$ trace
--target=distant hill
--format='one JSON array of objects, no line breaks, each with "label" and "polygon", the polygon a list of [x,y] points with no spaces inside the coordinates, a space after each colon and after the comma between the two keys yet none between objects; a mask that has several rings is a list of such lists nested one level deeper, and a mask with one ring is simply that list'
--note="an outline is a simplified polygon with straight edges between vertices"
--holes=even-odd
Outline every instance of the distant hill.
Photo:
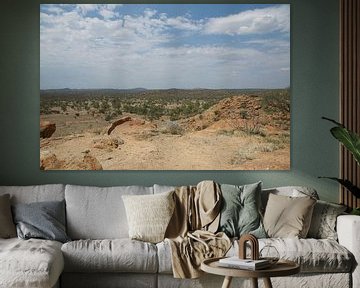
[{"label": "distant hill", "polygon": [[140,88],[122,89],[73,89],[69,88],[53,89],[40,89],[41,94],[45,93],[60,94],[68,93],[75,94],[80,93],[78,94],[89,93],[95,93],[93,92],[110,94],[115,93],[138,93],[143,92],[148,90],[146,88],[142,88],[138,87]]}]

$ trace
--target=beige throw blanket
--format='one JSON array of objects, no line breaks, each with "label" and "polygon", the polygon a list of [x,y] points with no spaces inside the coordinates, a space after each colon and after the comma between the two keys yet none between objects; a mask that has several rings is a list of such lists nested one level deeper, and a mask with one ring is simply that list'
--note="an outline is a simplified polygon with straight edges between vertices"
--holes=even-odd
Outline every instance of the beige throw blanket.
[{"label": "beige throw blanket", "polygon": [[220,257],[224,256],[231,246],[231,241],[223,232],[215,233],[219,224],[221,204],[221,191],[219,185],[212,181],[202,181],[195,187],[185,186],[176,188],[174,195],[175,197],[175,211],[166,231],[165,236],[170,245],[172,252],[172,262],[173,274],[175,278],[196,278],[202,275],[200,268],[201,262],[206,259],[214,257]]}]

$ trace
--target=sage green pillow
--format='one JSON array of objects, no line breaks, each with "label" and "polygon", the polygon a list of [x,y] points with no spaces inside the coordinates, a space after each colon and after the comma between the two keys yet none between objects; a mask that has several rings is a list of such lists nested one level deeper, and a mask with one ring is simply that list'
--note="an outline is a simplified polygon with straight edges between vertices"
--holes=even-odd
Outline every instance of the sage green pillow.
[{"label": "sage green pillow", "polygon": [[258,238],[266,238],[266,234],[262,224],[260,211],[261,181],[256,183],[240,186],[224,184],[221,185],[221,190],[223,199],[220,217],[219,231],[225,232],[230,237],[239,237],[244,234],[252,234]]}]

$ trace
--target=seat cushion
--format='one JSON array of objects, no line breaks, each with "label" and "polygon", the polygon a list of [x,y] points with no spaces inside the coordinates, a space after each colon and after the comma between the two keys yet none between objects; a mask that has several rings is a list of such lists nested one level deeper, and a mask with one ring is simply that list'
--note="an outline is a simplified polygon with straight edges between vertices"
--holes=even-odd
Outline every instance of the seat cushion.
[{"label": "seat cushion", "polygon": [[67,223],[67,232],[69,237],[74,240],[81,239],[112,239],[129,238],[128,227],[125,209],[122,198],[123,195],[146,195],[153,194],[153,187],[129,186],[105,187],[103,188],[91,186],[66,185],[65,192]]},{"label": "seat cushion", "polygon": [[[315,239],[309,238],[305,239],[293,238],[269,238],[265,239],[259,239],[259,251],[266,245],[275,247],[278,252],[281,259],[285,259],[293,261],[297,263],[301,266],[301,273],[311,272],[313,273],[322,272],[334,272],[338,273],[343,272],[350,272],[354,264],[354,259],[352,254],[343,246],[342,246],[336,241],[328,239]],[[237,241],[228,253],[228,256],[232,256],[236,255],[238,248]]]},{"label": "seat cushion", "polygon": [[[326,239],[308,239],[288,238],[284,239],[278,238],[270,238],[266,239],[259,239],[259,246],[260,250],[266,245],[274,246],[280,254],[280,258],[294,261],[300,265],[302,273],[323,273],[332,272],[336,273],[345,272],[343,273],[350,272],[354,264],[353,256],[349,251],[334,240]],[[159,264],[159,273],[164,274],[172,273],[171,258],[171,249],[166,241],[157,244]],[[227,256],[233,256],[238,255],[238,243],[236,240],[227,254]]]},{"label": "seat cushion", "polygon": [[156,273],[158,268],[157,261],[157,255],[156,246],[150,243],[124,238],[125,239],[85,240],[72,241],[64,244],[61,249],[63,253],[65,262],[65,272],[121,272],[144,273]]},{"label": "seat cushion", "polygon": [[44,287],[48,288],[54,286],[63,270],[64,262],[61,250],[61,243],[54,241],[36,239],[24,240],[16,238],[9,239],[0,239],[0,287],[26,287],[28,288],[35,287],[39,288]]}]

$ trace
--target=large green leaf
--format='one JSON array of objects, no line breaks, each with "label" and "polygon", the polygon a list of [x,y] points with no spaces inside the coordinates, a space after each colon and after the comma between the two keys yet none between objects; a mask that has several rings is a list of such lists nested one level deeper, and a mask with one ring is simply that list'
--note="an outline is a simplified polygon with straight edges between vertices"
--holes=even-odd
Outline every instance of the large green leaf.
[{"label": "large green leaf", "polygon": [[336,124],[337,126],[330,129],[332,130],[330,130],[333,136],[345,146],[352,154],[359,165],[360,165],[360,136],[354,132],[349,130],[343,125],[331,119],[324,117],[322,118],[329,121],[330,121]]},{"label": "large green leaf", "polygon": [[346,129],[346,128],[337,126],[339,127],[334,127],[330,130],[333,136],[343,144],[353,155],[356,161],[360,164],[360,136],[355,133]]},{"label": "large green leaf", "polygon": [[354,185],[351,181],[343,179],[341,179],[334,177],[317,177],[320,178],[325,178],[330,179],[336,181],[342,185],[352,193],[356,198],[360,198],[360,188]]}]

